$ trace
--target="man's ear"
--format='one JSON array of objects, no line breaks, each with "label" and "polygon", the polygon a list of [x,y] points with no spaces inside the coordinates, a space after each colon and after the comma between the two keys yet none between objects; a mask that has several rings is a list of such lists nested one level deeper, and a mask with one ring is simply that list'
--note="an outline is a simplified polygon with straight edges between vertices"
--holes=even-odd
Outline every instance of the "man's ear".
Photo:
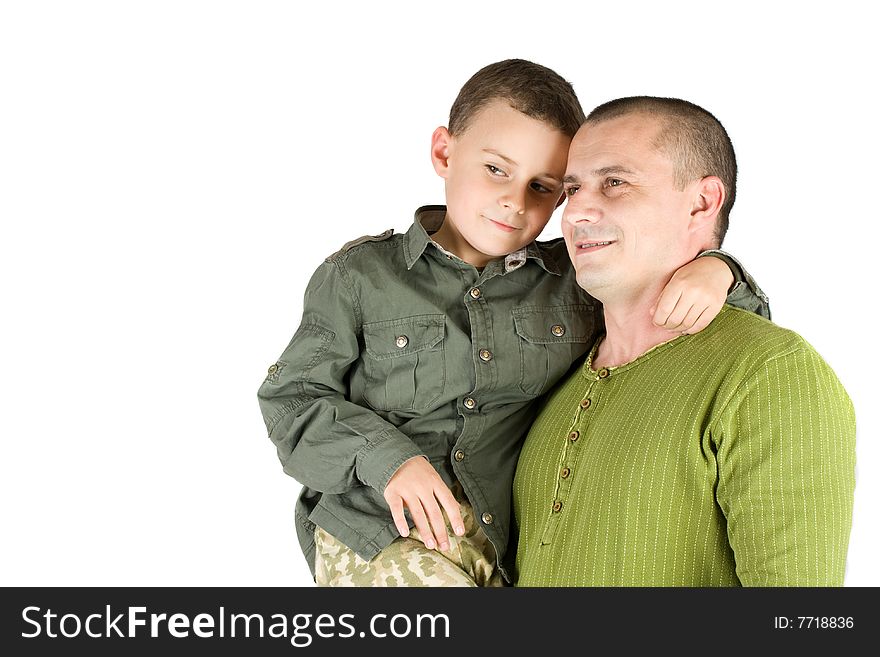
[{"label": "man's ear", "polygon": [[449,153],[452,142],[452,137],[447,128],[443,126],[439,126],[433,133],[431,143],[431,157],[432,163],[436,172],[440,177],[445,178],[448,176],[449,168]]},{"label": "man's ear", "polygon": [[718,215],[726,199],[726,191],[720,178],[716,176],[706,176],[696,183],[695,191],[690,214],[691,219],[690,230],[694,232],[709,228],[713,230]]}]

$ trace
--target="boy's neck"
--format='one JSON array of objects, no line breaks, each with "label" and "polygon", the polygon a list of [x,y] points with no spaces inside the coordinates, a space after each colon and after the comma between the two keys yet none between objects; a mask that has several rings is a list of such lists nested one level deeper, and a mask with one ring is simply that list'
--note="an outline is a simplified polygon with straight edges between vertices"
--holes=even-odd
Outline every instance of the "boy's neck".
[{"label": "boy's neck", "polygon": [[465,262],[474,266],[478,271],[482,271],[489,262],[495,259],[473,248],[455,229],[452,222],[444,219],[439,229],[431,235],[431,239],[438,243],[443,249],[455,255]]}]

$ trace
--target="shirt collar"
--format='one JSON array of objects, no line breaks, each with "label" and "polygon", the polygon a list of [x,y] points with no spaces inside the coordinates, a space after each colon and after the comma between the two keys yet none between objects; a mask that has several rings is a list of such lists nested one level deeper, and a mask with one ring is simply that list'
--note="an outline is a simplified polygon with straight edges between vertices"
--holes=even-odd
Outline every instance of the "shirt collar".
[{"label": "shirt collar", "polygon": [[[446,214],[446,205],[429,205],[420,207],[416,210],[413,223],[406,233],[404,243],[404,254],[407,268],[411,269],[415,263],[424,253],[429,244],[433,245],[446,255],[451,255],[438,244],[431,239],[430,234],[436,232],[441,226]],[[509,273],[523,266],[528,259],[533,259],[543,268],[551,274],[560,275],[560,271],[554,259],[543,251],[536,241],[504,257],[504,273]]]},{"label": "shirt collar", "polygon": [[433,242],[428,234],[439,230],[445,217],[446,207],[442,205],[430,205],[421,207],[416,210],[413,223],[406,233],[404,241],[404,253],[407,269],[411,269],[424,252],[428,245]]}]

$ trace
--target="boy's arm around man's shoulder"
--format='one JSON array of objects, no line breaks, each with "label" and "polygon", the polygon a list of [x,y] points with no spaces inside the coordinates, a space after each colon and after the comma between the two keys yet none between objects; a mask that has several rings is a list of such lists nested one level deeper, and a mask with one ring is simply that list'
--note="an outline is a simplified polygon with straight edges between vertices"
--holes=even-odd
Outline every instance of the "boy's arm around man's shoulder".
[{"label": "boy's arm around man's shoulder", "polygon": [[711,249],[700,253],[697,257],[709,256],[719,258],[727,264],[734,276],[734,281],[729,291],[726,303],[759,315],[767,319],[771,319],[769,299],[754,279],[738,260],[728,253],[719,249]]},{"label": "boy's arm around man's shoulder", "polygon": [[361,319],[356,293],[342,258],[330,258],[317,269],[307,287],[304,300],[302,323],[278,361],[269,368],[269,374],[259,389],[258,398],[270,438],[276,446],[284,471],[308,487],[321,492],[339,494],[361,484],[367,484],[381,493],[394,472],[407,460],[422,453],[410,438],[368,408],[348,401],[347,373],[360,356],[358,336]]}]

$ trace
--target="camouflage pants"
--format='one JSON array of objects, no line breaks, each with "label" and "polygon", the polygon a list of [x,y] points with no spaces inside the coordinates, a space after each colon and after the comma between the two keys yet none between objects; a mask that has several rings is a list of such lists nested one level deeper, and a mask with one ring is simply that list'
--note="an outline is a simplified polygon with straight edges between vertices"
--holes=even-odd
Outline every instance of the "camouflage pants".
[{"label": "camouflage pants", "polygon": [[460,537],[455,535],[446,520],[450,548],[444,551],[428,549],[424,544],[416,527],[411,528],[409,537],[399,537],[368,562],[320,527],[315,530],[316,555],[315,560],[315,573],[317,586],[348,587],[424,587],[435,586],[456,587],[505,586],[504,581],[497,567],[495,549],[477,521],[472,507],[463,495],[460,484],[455,484],[452,489],[459,503],[466,534]]}]

